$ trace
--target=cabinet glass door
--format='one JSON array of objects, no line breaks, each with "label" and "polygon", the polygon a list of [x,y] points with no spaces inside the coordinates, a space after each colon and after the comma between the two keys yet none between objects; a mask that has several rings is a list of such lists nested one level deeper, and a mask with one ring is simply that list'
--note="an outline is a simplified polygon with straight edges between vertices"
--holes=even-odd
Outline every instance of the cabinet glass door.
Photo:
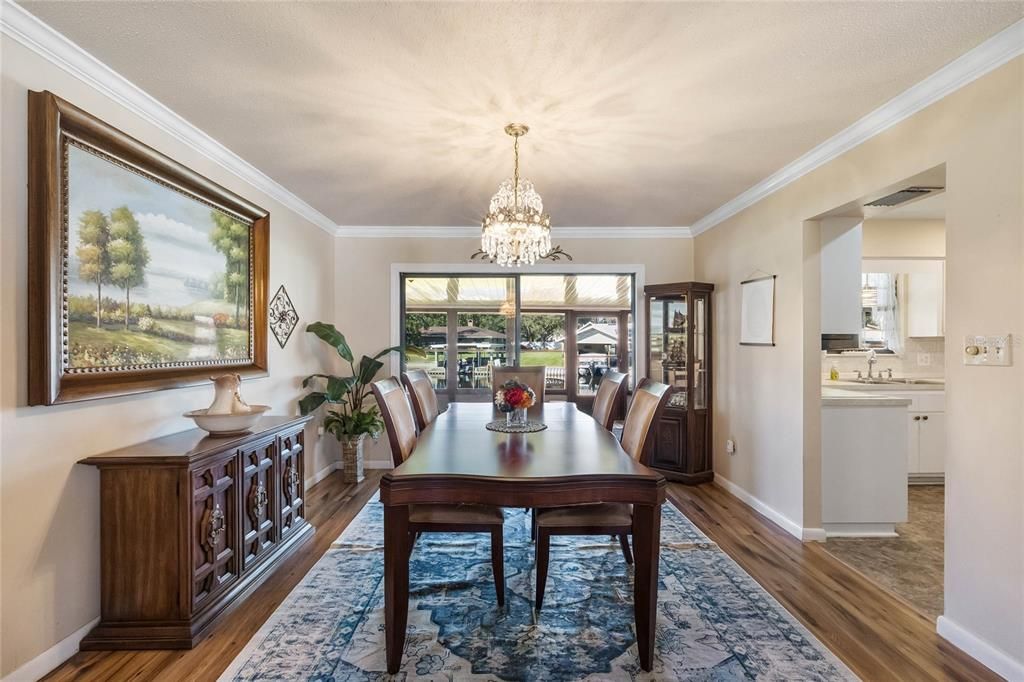
[{"label": "cabinet glass door", "polygon": [[706,296],[694,296],[693,337],[694,409],[707,409],[707,386],[709,381],[707,355],[707,313],[708,309]]},{"label": "cabinet glass door", "polygon": [[651,300],[651,320],[650,349],[651,365],[649,376],[670,386],[674,390],[670,404],[674,406],[685,406],[688,382],[687,365],[687,348],[688,310],[686,296]]}]

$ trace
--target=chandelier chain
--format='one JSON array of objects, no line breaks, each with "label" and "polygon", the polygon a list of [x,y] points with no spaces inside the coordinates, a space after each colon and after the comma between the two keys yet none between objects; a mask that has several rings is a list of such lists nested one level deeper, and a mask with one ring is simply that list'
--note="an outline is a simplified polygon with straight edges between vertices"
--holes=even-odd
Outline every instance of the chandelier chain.
[{"label": "chandelier chain", "polygon": [[518,200],[519,188],[519,135],[515,135],[514,138],[514,209],[518,210],[519,202]]}]

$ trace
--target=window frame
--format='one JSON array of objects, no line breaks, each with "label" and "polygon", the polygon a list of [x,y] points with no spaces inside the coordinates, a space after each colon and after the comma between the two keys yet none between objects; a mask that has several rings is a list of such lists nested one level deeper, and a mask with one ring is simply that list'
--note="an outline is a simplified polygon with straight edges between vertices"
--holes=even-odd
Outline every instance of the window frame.
[{"label": "window frame", "polygon": [[[643,285],[643,266],[608,266],[597,269],[573,267],[541,267],[526,273],[497,269],[451,269],[447,266],[438,266],[434,269],[425,264],[406,265],[396,264],[392,266],[393,283],[392,344],[404,349],[406,345],[406,279],[420,277],[490,277],[513,280],[515,314],[512,320],[513,337],[507,354],[518,364],[521,350],[523,313],[565,314],[566,340],[564,352],[566,359],[566,389],[550,392],[557,395],[565,395],[567,400],[585,406],[592,405],[593,395],[580,395],[574,373],[577,367],[574,331],[578,317],[618,316],[619,340],[616,351],[619,367],[626,365],[635,385],[644,370],[640,354],[634,353],[633,362],[629,364],[629,348],[641,348],[638,337],[642,329],[641,308],[638,304]],[[604,275],[629,278],[630,309],[561,307],[523,307],[521,278],[537,275],[572,276]],[[442,308],[430,308],[430,313],[446,314],[448,327],[446,355],[447,359],[446,387],[436,392],[450,401],[482,399],[478,389],[458,389],[457,362],[452,362],[451,348],[453,341],[457,345],[458,313],[481,312],[493,314],[495,310],[470,304],[464,306],[454,302]],[[404,354],[398,353],[399,371],[406,371]],[[412,312],[428,312],[414,307]],[[632,330],[628,323],[632,316]]]}]

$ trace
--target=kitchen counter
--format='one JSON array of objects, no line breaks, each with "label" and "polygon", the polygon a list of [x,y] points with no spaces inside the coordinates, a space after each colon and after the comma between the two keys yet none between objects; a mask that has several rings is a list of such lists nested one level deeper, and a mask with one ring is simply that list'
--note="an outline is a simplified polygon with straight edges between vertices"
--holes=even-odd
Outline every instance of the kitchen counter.
[{"label": "kitchen counter", "polygon": [[904,383],[900,382],[869,384],[848,380],[832,381],[824,378],[822,384],[823,388],[833,388],[853,391],[868,392],[895,392],[918,391],[945,391],[945,383],[943,378],[926,378],[913,379],[914,383]]},{"label": "kitchen counter", "polygon": [[[908,448],[908,409],[914,398],[907,396],[903,385],[868,385],[871,390],[850,390],[840,382],[829,382],[822,388],[821,433],[822,523],[827,536],[878,537],[896,537],[896,525],[907,520]],[[898,386],[902,395],[888,395],[888,391]]]},{"label": "kitchen counter", "polygon": [[888,407],[909,406],[912,401],[908,398],[896,397],[874,392],[848,390],[846,386],[835,388],[830,384],[836,384],[841,382],[830,382],[829,386],[822,386],[822,405],[826,407]]}]

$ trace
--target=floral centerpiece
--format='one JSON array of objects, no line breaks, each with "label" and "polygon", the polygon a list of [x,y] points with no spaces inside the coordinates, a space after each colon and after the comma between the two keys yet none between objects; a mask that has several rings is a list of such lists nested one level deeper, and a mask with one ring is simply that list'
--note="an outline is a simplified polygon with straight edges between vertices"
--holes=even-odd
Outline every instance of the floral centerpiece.
[{"label": "floral centerpiece", "polygon": [[536,394],[532,388],[520,382],[517,377],[507,381],[498,388],[494,397],[494,403],[498,410],[506,414],[507,422],[511,424],[526,424],[526,410],[536,404]]}]

